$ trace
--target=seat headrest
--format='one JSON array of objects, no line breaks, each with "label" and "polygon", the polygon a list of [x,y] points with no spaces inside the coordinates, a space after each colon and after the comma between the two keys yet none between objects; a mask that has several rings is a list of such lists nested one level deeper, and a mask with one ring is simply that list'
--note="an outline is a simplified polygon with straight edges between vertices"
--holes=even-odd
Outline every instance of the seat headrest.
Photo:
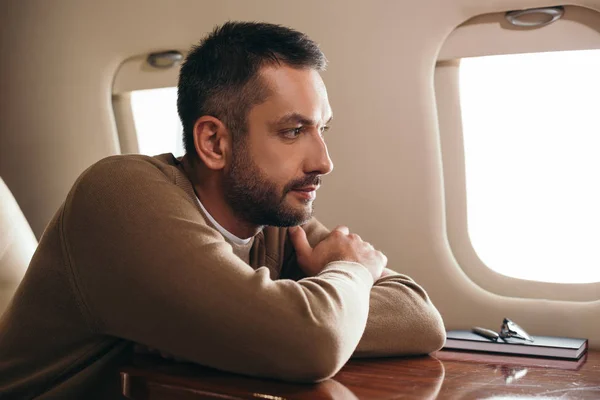
[{"label": "seat headrest", "polygon": [[0,315],[3,312],[9,300],[22,279],[26,271],[32,256],[37,246],[37,240],[20,208],[12,194],[2,179],[0,177]]}]

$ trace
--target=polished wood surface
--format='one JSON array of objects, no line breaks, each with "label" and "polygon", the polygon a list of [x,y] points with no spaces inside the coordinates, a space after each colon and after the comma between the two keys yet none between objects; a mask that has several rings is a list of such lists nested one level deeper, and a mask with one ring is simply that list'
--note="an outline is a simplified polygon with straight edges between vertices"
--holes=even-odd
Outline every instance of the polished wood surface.
[{"label": "polished wood surface", "polygon": [[600,352],[594,350],[578,362],[497,356],[481,354],[440,351],[430,356],[402,358],[351,360],[334,378],[318,384],[290,384],[272,380],[248,378],[186,363],[179,363],[151,356],[138,356],[133,365],[122,369],[123,394],[132,399],[266,399],[270,400],[297,399],[510,399],[600,399]]}]

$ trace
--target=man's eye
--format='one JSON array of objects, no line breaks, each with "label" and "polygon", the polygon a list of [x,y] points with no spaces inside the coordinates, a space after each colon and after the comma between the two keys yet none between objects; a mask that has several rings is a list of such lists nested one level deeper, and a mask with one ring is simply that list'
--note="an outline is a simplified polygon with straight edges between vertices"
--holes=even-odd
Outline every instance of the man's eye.
[{"label": "man's eye", "polygon": [[331,127],[327,125],[322,127],[321,128],[321,134],[322,134],[329,130],[330,128]]},{"label": "man's eye", "polygon": [[303,129],[303,127],[299,127],[295,128],[289,129],[283,132],[283,136],[284,136],[287,138],[295,138],[301,134]]}]

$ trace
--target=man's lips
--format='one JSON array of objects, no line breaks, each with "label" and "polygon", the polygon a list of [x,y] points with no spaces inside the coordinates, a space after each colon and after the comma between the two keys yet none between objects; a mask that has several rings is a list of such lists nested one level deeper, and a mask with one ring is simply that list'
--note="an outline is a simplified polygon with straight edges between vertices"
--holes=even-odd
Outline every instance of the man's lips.
[{"label": "man's lips", "polygon": [[318,190],[319,186],[312,185],[311,186],[307,186],[300,188],[298,188],[292,189],[296,191],[307,192],[314,191]]},{"label": "man's lips", "polygon": [[316,190],[318,190],[319,186],[310,185],[312,186],[307,186],[299,188],[293,189],[292,192],[293,192],[299,197],[304,198],[302,199],[314,200],[316,197]]}]

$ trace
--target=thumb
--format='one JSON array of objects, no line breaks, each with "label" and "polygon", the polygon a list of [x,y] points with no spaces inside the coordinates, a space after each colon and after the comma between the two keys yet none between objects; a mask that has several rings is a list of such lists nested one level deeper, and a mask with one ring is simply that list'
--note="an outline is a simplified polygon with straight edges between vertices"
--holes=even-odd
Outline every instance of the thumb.
[{"label": "thumb", "polygon": [[306,236],[306,232],[300,226],[295,226],[288,229],[291,241],[296,251],[297,255],[301,258],[308,258],[312,252],[312,249],[308,241]]}]

